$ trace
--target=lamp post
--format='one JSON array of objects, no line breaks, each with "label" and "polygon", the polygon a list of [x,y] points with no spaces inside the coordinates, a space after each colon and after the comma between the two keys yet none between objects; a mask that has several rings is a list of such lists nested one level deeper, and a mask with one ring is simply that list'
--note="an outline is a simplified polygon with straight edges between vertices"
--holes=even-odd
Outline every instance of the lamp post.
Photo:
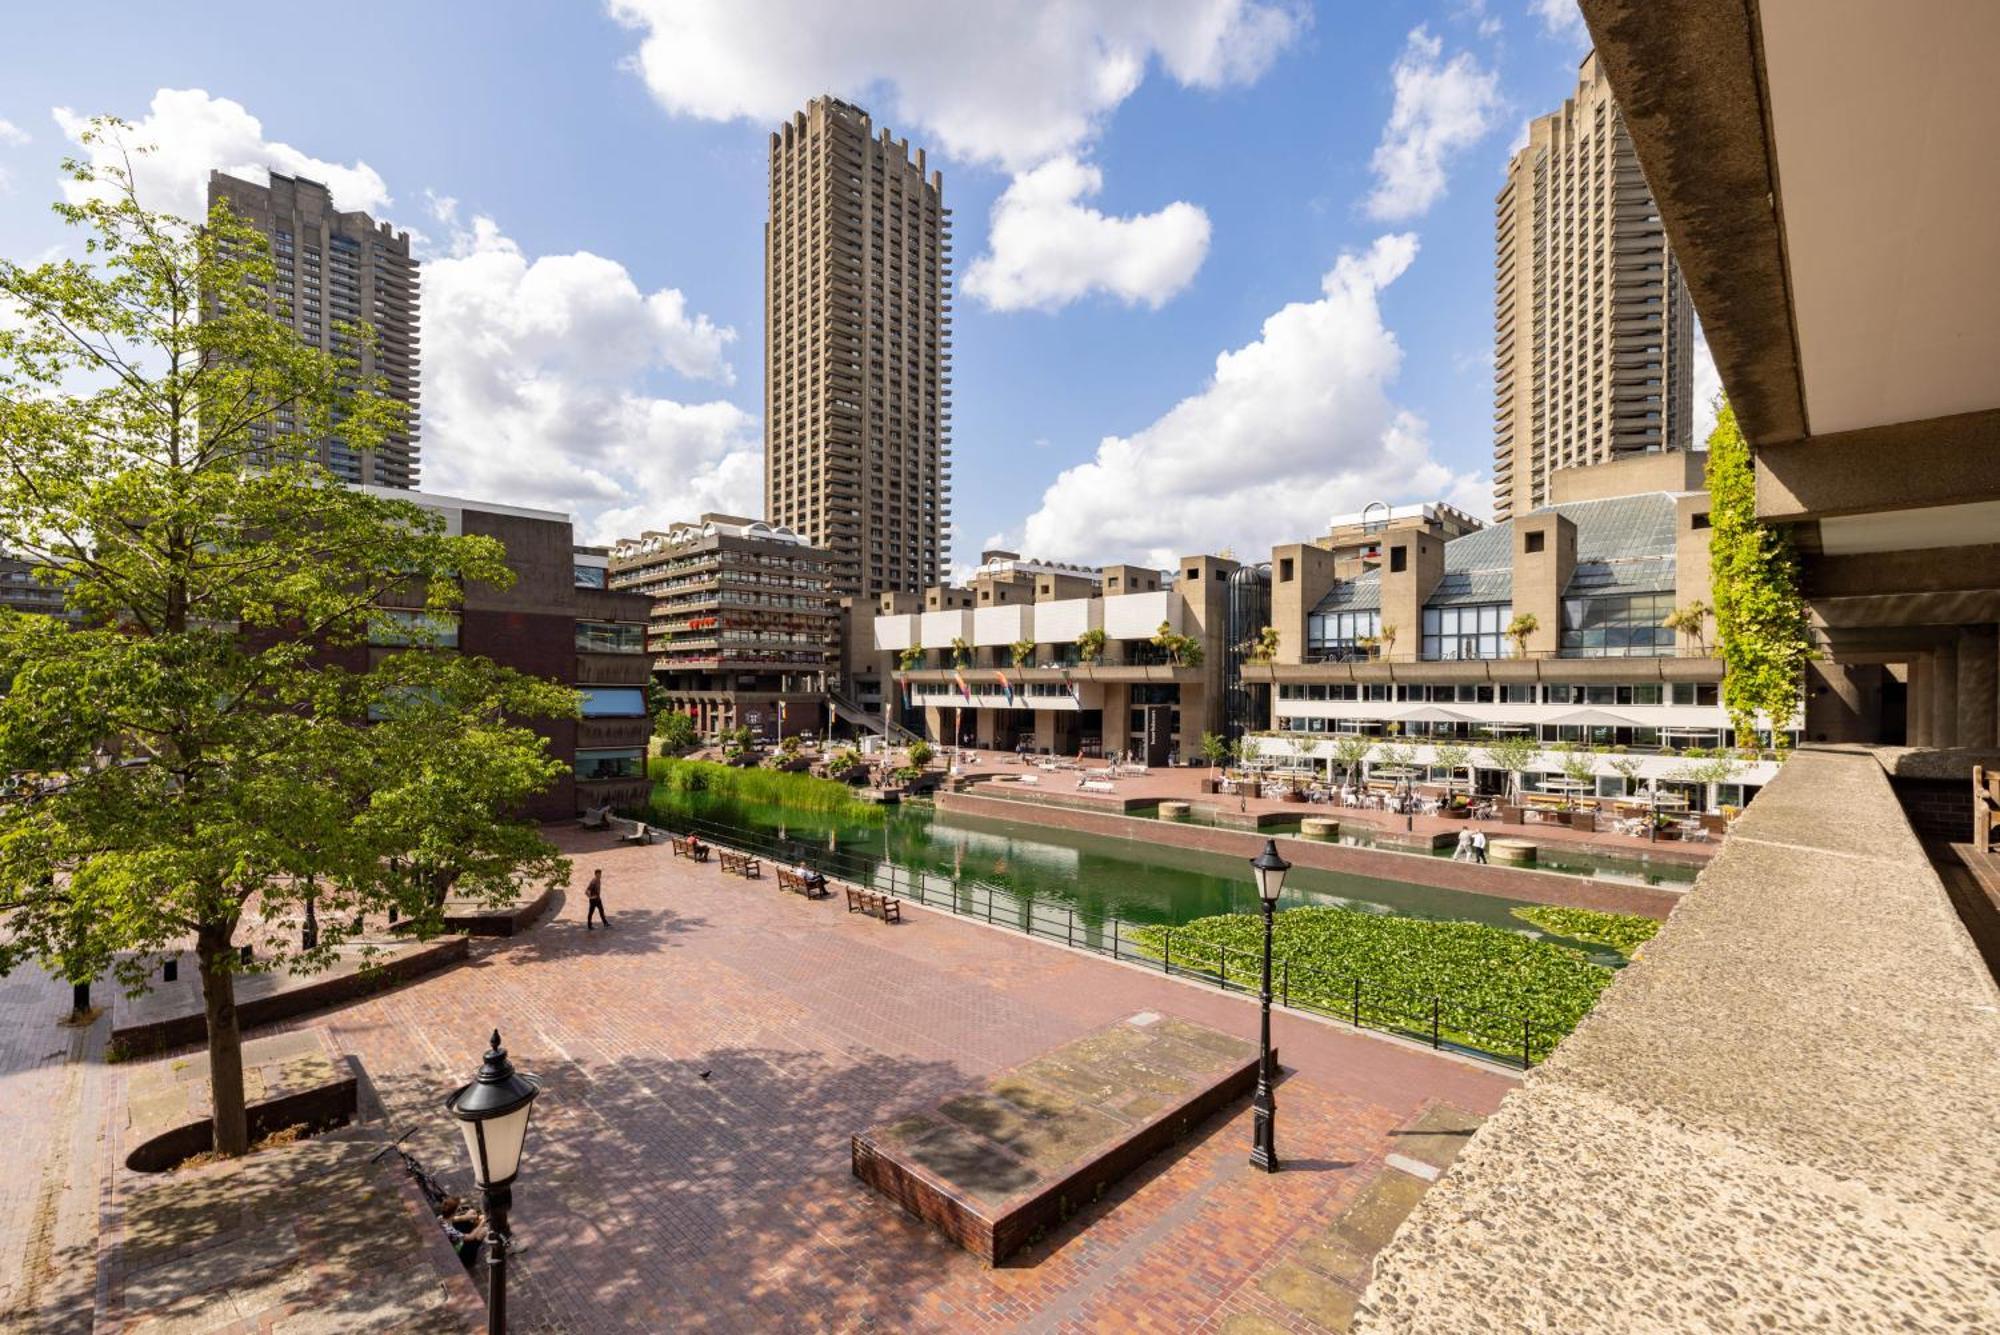
[{"label": "lamp post", "polygon": [[472,1163],[475,1179],[483,1194],[487,1231],[489,1283],[488,1304],[488,1335],[503,1335],[506,1329],[505,1270],[512,1182],[517,1176],[533,1103],[542,1088],[538,1077],[514,1071],[495,1029],[491,1035],[490,1048],[475,1079],[446,1098],[445,1109],[460,1125]]},{"label": "lamp post", "polygon": [[1267,839],[1265,850],[1250,861],[1262,905],[1264,933],[1262,958],[1260,1052],[1256,1090],[1253,1102],[1253,1147],[1250,1165],[1267,1173],[1280,1170],[1274,1142],[1275,1103],[1271,1087],[1272,1070],[1270,1026],[1272,991],[1271,985],[1274,913],[1290,863],[1281,857],[1273,839]]}]

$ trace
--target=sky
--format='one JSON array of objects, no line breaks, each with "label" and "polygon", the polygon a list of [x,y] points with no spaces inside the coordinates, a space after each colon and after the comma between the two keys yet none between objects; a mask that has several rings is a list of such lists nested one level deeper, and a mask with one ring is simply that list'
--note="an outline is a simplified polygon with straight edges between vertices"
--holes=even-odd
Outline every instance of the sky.
[{"label": "sky", "polygon": [[835,5],[797,0],[346,0],[337,6],[0,1],[0,255],[23,262],[76,249],[47,206],[61,194],[59,163],[90,116],[118,115],[155,151],[141,159],[141,195],[153,208],[199,211],[208,169],[302,174],[329,183],[337,202],[410,230],[423,261],[422,486],[430,491],[573,512],[582,539],[605,542],[715,510],[761,514],[762,251],[768,132],[817,93],[841,95],[929,153],[954,214],[953,559],[961,573],[990,545],[1057,560],[1171,562],[1193,551],[1262,555],[1370,502],[1443,501],[1490,512],[1493,195],[1528,119],[1560,106],[1590,41],[1572,0],[854,0]]}]

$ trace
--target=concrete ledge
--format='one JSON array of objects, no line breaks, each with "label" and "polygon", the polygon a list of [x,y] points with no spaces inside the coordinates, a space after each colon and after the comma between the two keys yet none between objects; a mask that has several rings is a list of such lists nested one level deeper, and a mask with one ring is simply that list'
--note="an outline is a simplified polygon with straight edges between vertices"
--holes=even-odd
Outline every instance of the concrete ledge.
[{"label": "concrete ledge", "polygon": [[[321,1086],[249,1105],[247,1111],[250,1140],[254,1141],[287,1127],[303,1123],[314,1134],[347,1124],[357,1112],[357,1079],[351,1074]],[[213,1117],[182,1125],[155,1136],[133,1149],[126,1158],[126,1167],[139,1172],[161,1172],[213,1146]]]},{"label": "concrete ledge", "polygon": [[1379,1257],[1355,1330],[1588,1329],[1704,1332],[1722,1328],[1976,1329],[1994,1326],[2000,1182],[1991,1172],[1993,1127],[2000,1126],[2000,995],[1871,754],[1804,748],[1758,796],[1682,906],[1567,1041],[1504,1102]]},{"label": "concrete ledge", "polygon": [[[469,942],[465,935],[452,935],[417,945],[383,964],[329,977],[303,978],[262,995],[237,1001],[239,1029],[243,1031],[337,1006],[417,978],[468,958]],[[109,1042],[122,1059],[207,1042],[207,1022],[204,1008],[166,1016],[114,1023]]]}]

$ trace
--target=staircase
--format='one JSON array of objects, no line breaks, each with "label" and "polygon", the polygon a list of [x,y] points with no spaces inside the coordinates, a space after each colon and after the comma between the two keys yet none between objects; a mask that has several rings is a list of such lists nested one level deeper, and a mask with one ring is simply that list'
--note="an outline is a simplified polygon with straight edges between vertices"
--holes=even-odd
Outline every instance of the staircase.
[{"label": "staircase", "polygon": [[829,688],[827,698],[835,716],[857,728],[876,733],[892,744],[897,744],[920,740],[916,734],[882,714],[871,711],[854,699],[840,692]]}]

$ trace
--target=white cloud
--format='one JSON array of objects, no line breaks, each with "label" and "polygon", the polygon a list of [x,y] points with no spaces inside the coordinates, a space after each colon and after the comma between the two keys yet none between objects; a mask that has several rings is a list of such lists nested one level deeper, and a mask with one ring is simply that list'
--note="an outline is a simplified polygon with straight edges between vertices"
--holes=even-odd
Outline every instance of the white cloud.
[{"label": "white cloud", "polygon": [[689,4],[676,0],[607,0],[612,17],[643,34],[632,62],[656,99],[671,113],[712,120],[746,119],[773,127],[823,91],[871,106],[878,118],[961,160],[994,163],[1016,172],[1086,145],[1108,114],[1137,89],[1154,59],[1181,85],[1208,89],[1254,82],[1308,21],[1302,7],[1285,0],[1016,0],[999,6],[965,0],[881,0],[865,5],[799,5],[790,0],[738,0],[725,4]]},{"label": "white cloud", "polygon": [[[191,218],[205,217],[208,174],[213,169],[262,183],[271,171],[303,176],[327,185],[337,208],[378,213],[392,201],[383,178],[363,161],[349,166],[315,158],[285,143],[265,140],[261,122],[236,101],[213,97],[201,89],[158,89],[147,113],[121,135],[130,150],[152,145],[154,152],[132,154],[132,166],[143,204]],[[75,144],[90,124],[87,117],[60,106],[51,112],[61,131]],[[117,145],[100,143],[90,146],[87,156],[98,165],[122,165]],[[81,197],[85,188],[65,180],[64,191],[73,201]]]},{"label": "white cloud", "polygon": [[11,146],[21,146],[32,142],[32,136],[11,121],[0,117],[0,145]]},{"label": "white cloud", "polygon": [[1551,36],[1567,40],[1588,43],[1591,39],[1577,0],[1529,0],[1527,8],[1531,14],[1539,18],[1545,31]]},{"label": "white cloud", "polygon": [[735,332],[689,311],[684,295],[673,288],[644,293],[620,263],[585,252],[530,259],[490,218],[475,217],[471,230],[454,233],[449,254],[426,263],[422,272],[424,484],[427,489],[572,512],[580,535],[599,542],[715,509],[761,514],[762,460],[758,419],[726,400],[685,403],[648,392],[648,377],[663,370],[726,384],[734,379],[725,354]]},{"label": "white cloud", "polygon": [[1497,72],[1483,68],[1470,52],[1463,52],[1444,62],[1442,41],[1421,25],[1412,31],[1392,70],[1395,94],[1392,112],[1371,162],[1377,183],[1365,206],[1370,216],[1382,220],[1403,220],[1423,215],[1446,191],[1446,169],[1450,158],[1484,138],[1502,106]]},{"label": "white cloud", "polygon": [[1175,202],[1152,214],[1112,217],[1079,201],[1097,194],[1103,185],[1100,168],[1063,155],[1017,177],[993,206],[989,253],[975,262],[964,280],[964,290],[995,310],[1056,309],[1093,291],[1104,291],[1131,305],[1142,303],[1155,309],[1188,286],[1207,253],[1211,228],[1206,212],[1188,202]]},{"label": "white cloud", "polygon": [[1490,484],[1481,476],[1456,473],[1431,457],[1422,419],[1392,404],[1387,391],[1401,364],[1401,348],[1382,320],[1377,296],[1411,264],[1418,246],[1413,234],[1382,236],[1364,253],[1343,255],[1321,279],[1320,297],[1287,305],[1264,321],[1258,340],[1219,355],[1210,383],[1131,436],[1104,438],[1092,460],[1061,473],[1025,524],[1023,550],[1041,558],[1068,560],[1142,559],[1166,566],[1182,554],[1228,546],[1245,556],[1322,531],[1329,516],[1376,500],[1446,499],[1483,513]]},{"label": "white cloud", "polygon": [[1692,352],[1692,448],[1704,448],[1717,420],[1717,400],[1722,391],[1720,376],[1698,320],[1695,325],[1695,340]]}]

